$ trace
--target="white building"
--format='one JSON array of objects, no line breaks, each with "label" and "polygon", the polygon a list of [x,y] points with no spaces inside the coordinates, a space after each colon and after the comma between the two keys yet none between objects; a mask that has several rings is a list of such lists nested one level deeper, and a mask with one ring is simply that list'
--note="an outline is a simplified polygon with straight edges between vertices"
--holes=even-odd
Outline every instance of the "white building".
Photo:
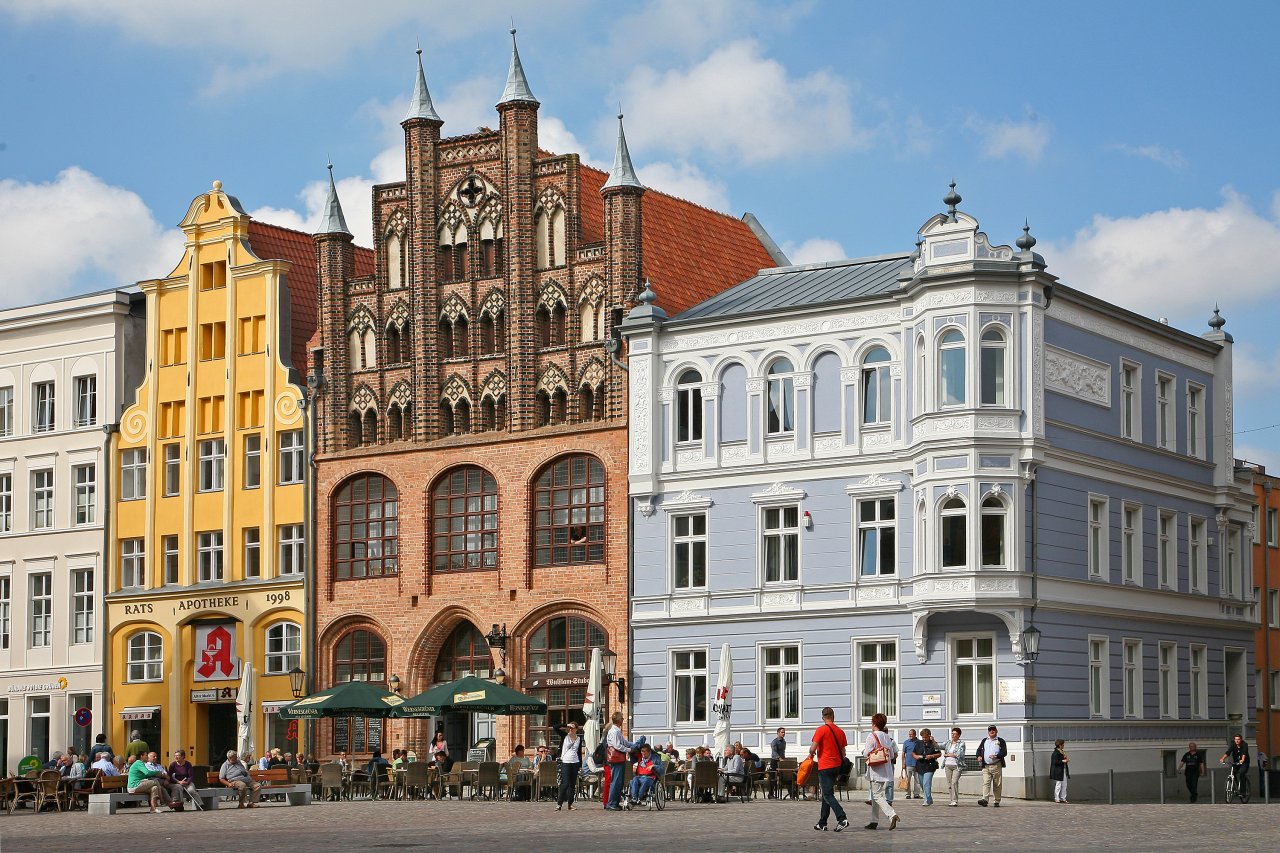
[{"label": "white building", "polygon": [[[54,752],[72,746],[86,750],[103,720],[102,611],[105,496],[110,485],[104,457],[105,426],[115,421],[142,374],[144,333],[142,295],[120,289],[0,311],[0,773],[12,775],[23,757],[33,755],[44,761]],[[78,725],[74,717],[82,707],[91,713],[88,725]]]}]

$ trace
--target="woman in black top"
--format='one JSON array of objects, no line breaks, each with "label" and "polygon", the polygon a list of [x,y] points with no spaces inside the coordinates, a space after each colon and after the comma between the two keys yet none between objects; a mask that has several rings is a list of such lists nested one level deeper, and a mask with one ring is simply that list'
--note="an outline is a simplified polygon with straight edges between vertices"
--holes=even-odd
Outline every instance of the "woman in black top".
[{"label": "woman in black top", "polygon": [[1051,757],[1050,778],[1055,781],[1054,792],[1054,798],[1056,803],[1068,803],[1067,794],[1068,782],[1070,774],[1068,765],[1069,759],[1065,751],[1063,739],[1057,739]]},{"label": "woman in black top", "polygon": [[915,771],[919,777],[925,801],[922,805],[929,806],[933,804],[931,787],[934,775],[939,767],[938,762],[942,755],[942,749],[932,737],[930,729],[926,728],[921,730],[920,735],[913,750],[913,755],[916,761]]}]

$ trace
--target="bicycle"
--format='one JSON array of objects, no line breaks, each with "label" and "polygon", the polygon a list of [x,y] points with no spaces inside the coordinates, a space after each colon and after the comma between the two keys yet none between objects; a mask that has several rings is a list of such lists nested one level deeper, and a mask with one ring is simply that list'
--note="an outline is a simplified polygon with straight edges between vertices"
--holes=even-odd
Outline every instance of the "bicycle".
[{"label": "bicycle", "polygon": [[1240,804],[1248,804],[1250,797],[1250,782],[1247,772],[1242,770],[1239,774],[1235,772],[1228,772],[1225,784],[1224,803],[1231,803],[1233,798],[1237,799]]}]

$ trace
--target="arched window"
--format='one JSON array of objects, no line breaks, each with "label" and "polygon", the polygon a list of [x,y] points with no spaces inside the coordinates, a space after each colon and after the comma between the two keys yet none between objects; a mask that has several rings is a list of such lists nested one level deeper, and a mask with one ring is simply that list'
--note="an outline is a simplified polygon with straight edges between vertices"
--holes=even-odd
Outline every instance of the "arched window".
[{"label": "arched window", "polygon": [[677,381],[676,441],[680,443],[701,441],[703,437],[703,407],[701,390],[702,376],[697,370],[690,369],[682,372]]},{"label": "arched window", "polygon": [[447,318],[443,318],[439,321],[438,332],[438,342],[440,349],[440,357],[445,360],[454,358],[454,342],[453,325]]},{"label": "arched window", "polygon": [[378,433],[377,412],[372,408],[368,408],[363,415],[363,424],[362,431],[363,443],[367,445],[372,445],[378,443]]},{"label": "arched window", "polygon": [[952,329],[941,337],[939,349],[939,405],[943,407],[962,406],[966,404],[966,353],[965,338],[962,332]]},{"label": "arched window", "polygon": [[552,338],[551,323],[551,315],[549,310],[544,306],[539,306],[535,312],[535,324],[537,335],[538,345],[543,348],[550,347]]},{"label": "arched window", "polygon": [[480,231],[480,276],[488,277],[500,274],[502,267],[501,252],[502,240],[500,228],[496,233],[492,222],[487,220],[482,223]]},{"label": "arched window", "polygon": [[995,568],[1007,566],[1006,537],[1007,506],[998,496],[991,495],[984,499],[981,508],[981,538],[982,568]]},{"label": "arched window", "polygon": [[386,264],[389,289],[399,289],[404,287],[403,265],[403,253],[401,241],[397,234],[391,232],[386,239]]},{"label": "arched window", "polygon": [[349,333],[349,352],[350,366],[352,370],[362,370],[376,368],[376,336],[372,328],[364,325],[352,327]]},{"label": "arched window", "polygon": [[605,534],[605,475],[603,466],[595,457],[584,455],[574,455],[560,458],[548,465],[535,480],[535,565],[544,566],[603,562]]},{"label": "arched window", "polygon": [[335,684],[355,681],[377,683],[386,683],[386,651],[385,644],[379,636],[367,630],[355,630],[345,635],[338,643],[335,649],[334,659],[333,680]]},{"label": "arched window", "polygon": [[276,623],[268,628],[266,634],[267,647],[266,652],[266,675],[286,674],[295,667],[300,667],[301,655],[301,628],[297,623],[285,621]]},{"label": "arched window", "polygon": [[386,327],[385,334],[388,364],[398,364],[405,360],[407,355],[407,351],[402,352],[401,334],[398,326],[390,324]]},{"label": "arched window", "polygon": [[458,400],[454,408],[454,424],[455,434],[463,435],[471,432],[471,407],[469,401],[464,398]]},{"label": "arched window", "polygon": [[463,621],[456,626],[445,641],[437,659],[434,677],[435,683],[444,683],[470,675],[482,678],[490,678],[492,673],[492,659],[488,643],[477,627],[469,621]]},{"label": "arched window", "polygon": [[580,338],[581,342],[588,342],[599,339],[596,336],[597,331],[596,322],[596,306],[594,302],[590,301],[583,301],[579,307],[580,319]]},{"label": "arched window", "polygon": [[550,423],[557,424],[565,424],[567,416],[567,393],[564,388],[557,388],[552,393],[550,399]]},{"label": "arched window", "polygon": [[928,534],[927,507],[923,502],[917,506],[916,530],[913,532],[916,545],[913,549],[916,559],[916,574],[922,574],[928,570],[927,550]]},{"label": "arched window", "polygon": [[890,369],[890,354],[884,347],[875,347],[869,351],[863,359],[862,378],[863,412],[863,423],[867,425],[890,424],[892,417],[892,389]]},{"label": "arched window", "polygon": [[439,242],[437,258],[437,272],[438,280],[443,283],[455,281],[454,264],[454,256],[452,248],[453,242],[451,234],[447,225],[441,227],[439,235]]},{"label": "arched window", "polygon": [[981,404],[985,406],[1006,406],[1006,378],[1007,350],[1005,336],[1000,329],[992,327],[983,332],[980,343],[981,359]]},{"label": "arched window", "polygon": [[348,417],[348,448],[354,448],[362,446],[363,442],[363,423],[361,415],[358,411],[351,411]]},{"label": "arched window", "polygon": [[460,315],[454,322],[452,331],[453,337],[452,353],[454,358],[468,358],[470,354],[469,339],[469,324],[466,315]]},{"label": "arched window", "polygon": [[435,572],[496,568],[498,563],[498,497],[495,478],[487,471],[477,466],[467,466],[452,469],[441,476],[432,490],[432,564]]},{"label": "arched window", "polygon": [[927,380],[928,376],[927,367],[927,351],[924,336],[918,336],[916,342],[916,352],[917,368],[913,381],[915,388],[915,395],[916,415],[924,414],[927,406]]},{"label": "arched window", "polygon": [[493,397],[487,395],[481,400],[480,409],[480,431],[485,432],[495,429],[496,419],[496,406]]},{"label": "arched window", "polygon": [[346,482],[338,491],[333,500],[333,522],[334,570],[336,579],[351,579],[396,574],[398,570],[398,491],[390,480],[378,474],[361,474]]},{"label": "arched window", "polygon": [[537,269],[547,269],[550,265],[550,229],[549,217],[546,209],[538,209],[535,218],[535,230],[536,264]]},{"label": "arched window", "polygon": [[128,643],[127,678],[128,682],[162,681],[163,640],[157,632],[143,631],[131,636]]},{"label": "arched window", "polygon": [[566,262],[566,243],[565,212],[563,206],[557,205],[551,214],[551,261],[554,266],[564,266]]},{"label": "arched window", "polygon": [[596,408],[596,397],[595,390],[588,384],[584,384],[579,388],[578,397],[578,404],[579,420],[583,422],[589,422],[594,419]]},{"label": "arched window", "polygon": [[961,497],[953,497],[944,502],[941,508],[940,527],[941,549],[941,564],[943,568],[967,566],[967,517],[966,504]]},{"label": "arched window", "polygon": [[792,376],[794,369],[792,364],[787,358],[779,358],[772,363],[767,371],[768,375],[766,409],[766,434],[773,435],[792,432],[794,428],[794,384]]},{"label": "arched window", "polygon": [[389,441],[398,441],[403,439],[404,413],[398,403],[392,403],[388,410],[387,421],[387,437]]},{"label": "arched window", "polygon": [[551,424],[551,401],[550,396],[545,390],[539,390],[536,394],[536,404],[537,426],[545,426]]},{"label": "arched window", "polygon": [[456,434],[455,429],[456,428],[454,407],[447,401],[440,402],[440,433],[442,437],[446,437]]},{"label": "arched window", "polygon": [[[583,676],[587,673],[592,648],[607,648],[608,636],[602,627],[593,621],[577,616],[557,616],[542,624],[529,636],[526,673],[575,673]],[[568,687],[529,692],[547,703],[547,715],[531,718],[529,742],[537,745],[557,743],[560,738],[559,731],[571,721],[581,726],[586,722],[581,710],[585,701],[585,687]]]},{"label": "arched window", "polygon": [[503,325],[503,313],[501,309],[491,312],[487,309],[480,315],[479,326],[479,341],[482,355],[505,352],[505,329]]},{"label": "arched window", "polygon": [[459,226],[455,239],[453,249],[453,269],[455,281],[465,281],[468,277],[469,260],[468,255],[468,234],[465,226]]}]

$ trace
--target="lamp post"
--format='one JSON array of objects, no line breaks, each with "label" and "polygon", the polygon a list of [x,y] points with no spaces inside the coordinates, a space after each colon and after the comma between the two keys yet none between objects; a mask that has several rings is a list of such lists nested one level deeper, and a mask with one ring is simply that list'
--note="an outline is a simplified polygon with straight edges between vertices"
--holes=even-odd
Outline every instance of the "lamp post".
[{"label": "lamp post", "polygon": [[1023,659],[1027,666],[1028,675],[1024,680],[1024,694],[1023,699],[1027,713],[1028,725],[1028,741],[1030,745],[1031,800],[1036,798],[1036,775],[1034,745],[1034,725],[1032,721],[1035,695],[1035,682],[1031,674],[1033,666],[1038,659],[1042,632],[1034,626],[1034,609],[1033,607],[1031,620],[1021,636]]},{"label": "lamp post", "polygon": [[616,684],[619,704],[624,706],[626,702],[626,678],[616,674],[618,654],[606,648],[602,653],[602,661],[604,668],[604,684]]},{"label": "lamp post", "polygon": [[[316,585],[317,541],[315,517],[316,513],[316,424],[318,402],[327,385],[326,378],[318,363],[307,376],[300,402],[304,418],[305,485],[304,490],[304,533],[307,551],[307,558],[303,575],[305,611],[304,627],[305,635],[305,659],[312,668],[312,673],[306,673],[297,666],[293,670],[299,674],[296,682],[291,671],[291,686],[296,698],[315,690],[313,664],[316,659]],[[305,750],[315,753],[313,720],[307,719],[306,724]],[[313,351],[313,362],[317,354]]]},{"label": "lamp post", "polygon": [[306,672],[296,665],[288,673],[292,694],[294,699],[300,699],[304,695],[305,689],[305,682]]},{"label": "lamp post", "polygon": [[489,648],[500,650],[501,663],[494,675],[495,682],[502,683],[506,677],[505,668],[507,661],[507,645],[509,637],[505,623],[500,627],[497,623],[493,623],[490,632],[484,636]]}]

